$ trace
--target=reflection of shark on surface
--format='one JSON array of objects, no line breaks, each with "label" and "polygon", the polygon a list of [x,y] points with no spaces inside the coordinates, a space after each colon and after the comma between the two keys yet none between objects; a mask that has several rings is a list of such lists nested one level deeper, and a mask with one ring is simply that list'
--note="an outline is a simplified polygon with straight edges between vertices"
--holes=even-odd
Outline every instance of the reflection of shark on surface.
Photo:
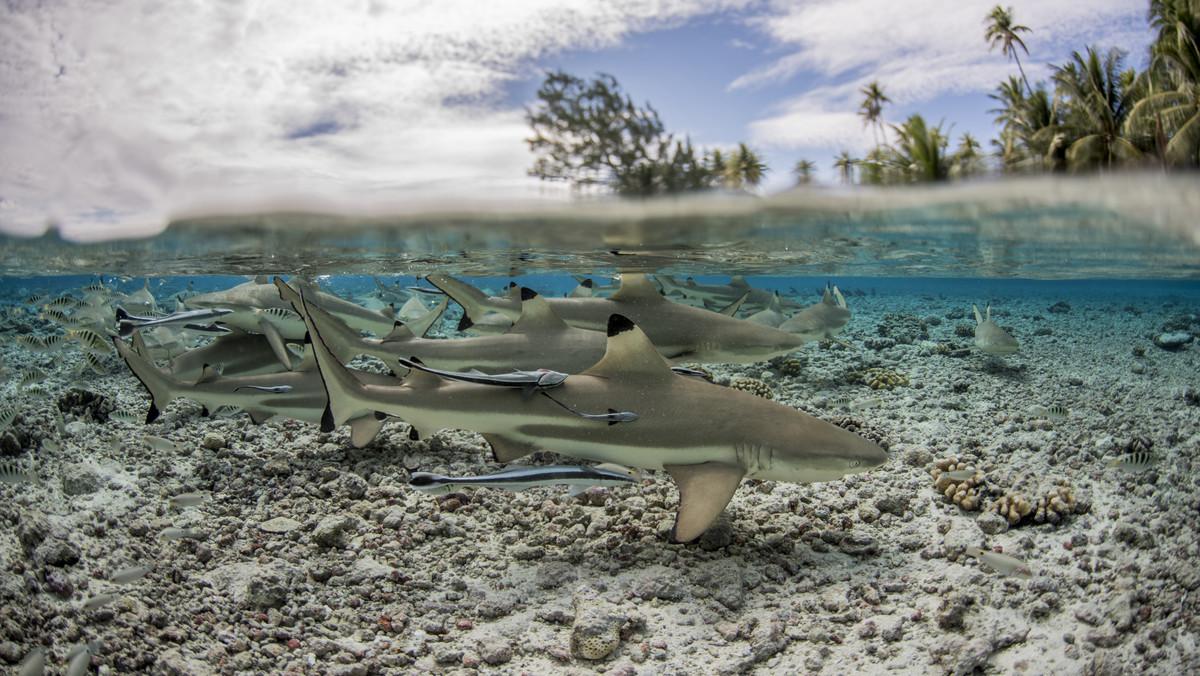
[{"label": "reflection of shark on surface", "polygon": [[[539,450],[550,450],[583,459],[668,471],[680,490],[680,503],[672,540],[689,541],[701,535],[723,510],[744,477],[796,482],[829,481],[882,466],[888,458],[882,448],[859,436],[784,405],[673,372],[642,331],[624,316],[614,315],[609,320],[605,356],[581,374],[569,376],[554,391],[554,401],[540,395],[523,402],[520,391],[447,380],[416,369],[397,387],[365,384],[335,358],[314,324],[309,322],[312,345],[329,397],[329,419],[338,424],[367,408],[403,418],[422,436],[447,428],[471,430],[481,434],[491,447],[496,461],[509,462]],[[618,409],[636,414],[636,419],[620,424],[588,419],[563,410],[562,405],[586,412]]]},{"label": "reflection of shark on surface", "polygon": [[[604,331],[609,315],[616,314],[626,316],[639,325],[662,355],[670,359],[687,362],[726,363],[753,363],[791,352],[803,343],[800,339],[786,332],[668,300],[662,296],[644,274],[623,275],[621,288],[608,298],[546,298],[547,304],[568,324],[581,328]],[[434,274],[427,277],[428,281],[445,291],[464,308],[464,314],[473,320],[490,311],[503,313],[516,322],[521,312],[520,298],[488,296],[471,285],[446,275]]]},{"label": "reflection of shark on surface", "polygon": [[1019,342],[990,319],[990,302],[986,309],[986,319],[978,311],[977,306],[973,304],[973,309],[977,324],[975,331],[975,344],[977,348],[986,353],[1000,356],[1014,353],[1019,350]]},{"label": "reflection of shark on surface", "polygon": [[798,336],[806,342],[830,339],[851,347],[853,346],[835,337],[849,322],[851,315],[844,298],[836,286],[831,288],[828,282],[821,301],[803,310],[779,326],[780,329]]}]

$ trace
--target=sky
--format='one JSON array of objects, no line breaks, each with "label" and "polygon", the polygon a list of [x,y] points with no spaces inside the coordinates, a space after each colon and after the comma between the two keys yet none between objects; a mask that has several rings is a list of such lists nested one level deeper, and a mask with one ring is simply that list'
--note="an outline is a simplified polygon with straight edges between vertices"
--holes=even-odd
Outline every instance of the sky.
[{"label": "sky", "polygon": [[[611,73],[636,103],[652,103],[668,130],[706,150],[749,143],[771,167],[761,192],[776,193],[794,183],[792,168],[800,158],[817,162],[817,181],[837,183],[832,157],[843,148],[860,157],[875,143],[857,112],[863,84],[878,79],[891,101],[883,111],[885,124],[899,123],[915,112],[950,129],[954,139],[968,131],[985,145],[996,136],[988,94],[1018,67],[984,41],[985,19],[996,0],[470,0],[390,2],[385,0],[242,0],[147,3],[136,0],[13,0],[0,13],[0,232],[37,235],[51,222],[69,239],[93,239],[158,230],[170,217],[261,209],[407,210],[448,204],[557,202],[571,199],[564,186],[531,179],[526,113],[547,70],[560,69],[584,77]],[[1049,79],[1050,67],[1089,45],[1126,48],[1128,65],[1143,68],[1151,35],[1145,20],[1147,3],[1136,0],[1011,0],[1014,19],[1032,29],[1020,58],[1030,82]]]}]

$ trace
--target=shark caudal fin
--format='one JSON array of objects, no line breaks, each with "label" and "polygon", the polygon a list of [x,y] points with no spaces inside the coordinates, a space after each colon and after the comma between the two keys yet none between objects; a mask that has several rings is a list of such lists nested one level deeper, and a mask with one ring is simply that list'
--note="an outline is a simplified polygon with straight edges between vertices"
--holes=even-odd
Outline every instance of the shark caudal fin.
[{"label": "shark caudal fin", "polygon": [[179,396],[179,392],[185,389],[187,384],[173,377],[160,369],[143,354],[147,352],[140,333],[134,332],[133,347],[118,338],[112,338],[117,352],[150,395],[152,400],[144,423],[150,423],[157,419],[161,413],[171,401]]},{"label": "shark caudal fin", "polygon": [[514,302],[510,308],[507,303],[502,307],[480,290],[462,281],[444,274],[432,274],[427,276],[426,280],[445,293],[462,307],[464,311],[464,316],[468,317],[472,323],[477,323],[489,312],[502,312],[514,321],[519,317],[520,305]]},{"label": "shark caudal fin", "polygon": [[441,301],[432,309],[420,317],[412,321],[406,323],[405,325],[412,334],[419,337],[423,337],[438,320],[444,312],[448,306],[449,301],[449,297],[443,297]]}]

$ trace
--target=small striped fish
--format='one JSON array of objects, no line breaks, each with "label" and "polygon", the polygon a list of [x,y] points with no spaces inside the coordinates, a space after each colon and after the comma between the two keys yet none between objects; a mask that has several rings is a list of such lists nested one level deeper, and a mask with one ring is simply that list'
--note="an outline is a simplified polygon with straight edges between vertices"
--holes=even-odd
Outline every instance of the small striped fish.
[{"label": "small striped fish", "polygon": [[855,412],[880,405],[883,402],[878,398],[873,397],[858,401],[848,406],[848,408],[851,412]]},{"label": "small striped fish", "polygon": [[61,349],[68,339],[68,334],[56,334],[46,338],[43,342],[46,353],[54,353]]},{"label": "small striped fish", "polygon": [[50,321],[61,325],[67,322],[68,316],[62,311],[55,309],[44,308],[38,315],[39,318],[46,321]]},{"label": "small striped fish", "polygon": [[18,413],[16,407],[11,404],[0,407],[0,431],[7,428],[13,421]]},{"label": "small striped fish", "polygon": [[141,422],[144,418],[136,413],[128,410],[121,409],[113,411],[108,414],[109,419],[124,423],[135,424]]},{"label": "small striped fish", "polygon": [[111,293],[111,289],[103,284],[101,283],[94,283],[82,288],[82,291],[86,294],[106,294]]},{"label": "small striped fish", "polygon": [[103,362],[103,358],[90,351],[84,351],[84,359],[87,365],[96,373],[100,375],[104,375],[108,373],[108,368]]},{"label": "small striped fish", "polygon": [[452,477],[423,472],[412,472],[409,484],[413,488],[435,495],[448,494],[467,486],[497,488],[515,492],[538,486],[561,484],[572,485],[569,496],[574,496],[594,486],[613,486],[634,483],[641,480],[641,475],[635,470],[611,463],[605,463],[596,466],[562,465],[531,467],[514,467],[482,476]]},{"label": "small striped fish", "polygon": [[1126,472],[1133,473],[1138,473],[1146,470],[1158,463],[1158,457],[1152,453],[1143,451],[1133,453],[1122,457],[1109,460],[1108,466],[1120,469]]},{"label": "small striped fish", "polygon": [[1064,419],[1069,416],[1070,412],[1068,408],[1058,405],[1053,405],[1049,407],[1034,406],[1031,410],[1032,415],[1042,417],[1049,419]]},{"label": "small striped fish", "polygon": [[852,403],[852,399],[848,397],[840,397],[829,402],[829,405],[833,407],[849,407]]},{"label": "small striped fish", "polygon": [[111,352],[113,348],[106,339],[90,329],[69,330],[69,335],[87,349],[102,352]]},{"label": "small striped fish", "polygon": [[31,368],[23,371],[17,388],[24,389],[35,384],[43,382],[46,377],[45,373],[36,368]]},{"label": "small striped fish", "polygon": [[284,321],[297,321],[301,319],[299,315],[294,311],[283,308],[267,308],[263,309],[257,308],[253,311],[258,314],[262,314],[274,319]]},{"label": "small striped fish", "polygon": [[38,479],[34,472],[21,466],[14,462],[0,462],[0,483],[6,484],[29,483],[37,483]]},{"label": "small striped fish", "polygon": [[22,390],[22,394],[30,398],[39,399],[48,397],[50,393],[45,387],[40,384],[34,384],[27,387]]},{"label": "small striped fish", "polygon": [[44,352],[46,347],[45,343],[40,337],[29,335],[22,335],[17,337],[17,343],[22,346],[34,352]]},{"label": "small striped fish", "polygon": [[27,305],[36,305],[49,298],[49,294],[42,294],[38,295],[32,295],[26,298],[23,302]]},{"label": "small striped fish", "polygon": [[70,309],[75,307],[78,303],[77,299],[67,296],[63,296],[55,299],[43,306],[43,309],[57,310]]}]

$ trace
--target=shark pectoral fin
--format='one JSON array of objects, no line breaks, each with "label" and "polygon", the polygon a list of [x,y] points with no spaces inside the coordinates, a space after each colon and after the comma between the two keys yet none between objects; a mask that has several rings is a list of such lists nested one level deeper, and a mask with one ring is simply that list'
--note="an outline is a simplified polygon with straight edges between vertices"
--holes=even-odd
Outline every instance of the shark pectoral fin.
[{"label": "shark pectoral fin", "polygon": [[589,487],[584,485],[575,485],[570,488],[568,495],[569,498],[573,498],[587,491]]},{"label": "shark pectoral fin", "polygon": [[744,470],[739,466],[714,462],[693,465],[663,465],[664,470],[668,472],[676,482],[680,496],[680,501],[675,526],[670,539],[674,542],[688,542],[700,536],[725,508],[735,492],[744,474]]},{"label": "shark pectoral fin", "polygon": [[382,427],[384,421],[372,414],[368,414],[348,421],[351,428],[351,445],[356,448],[364,447],[374,439]]},{"label": "shark pectoral fin", "polygon": [[290,352],[287,350],[285,342],[277,327],[264,317],[260,316],[257,323],[258,327],[262,333],[267,339],[268,343],[278,360],[284,365],[287,370],[291,370],[292,366],[290,356]]},{"label": "shark pectoral fin", "polygon": [[501,436],[493,435],[482,435],[492,448],[494,459],[498,462],[507,463],[535,452],[538,448],[528,443],[511,440]]},{"label": "shark pectoral fin", "polygon": [[274,413],[269,411],[264,411],[248,410],[247,408],[246,412],[249,416],[254,424],[262,424],[274,416]]}]

